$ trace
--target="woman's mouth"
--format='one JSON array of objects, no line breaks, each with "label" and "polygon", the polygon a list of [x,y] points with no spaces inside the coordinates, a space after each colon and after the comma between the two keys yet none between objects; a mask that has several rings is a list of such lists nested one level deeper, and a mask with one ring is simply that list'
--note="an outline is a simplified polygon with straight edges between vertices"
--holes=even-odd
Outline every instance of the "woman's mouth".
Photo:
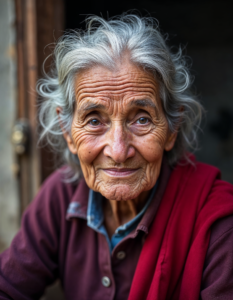
[{"label": "woman's mouth", "polygon": [[116,177],[123,177],[131,175],[135,173],[138,169],[128,168],[110,168],[106,169],[102,169],[104,172],[111,176]]}]

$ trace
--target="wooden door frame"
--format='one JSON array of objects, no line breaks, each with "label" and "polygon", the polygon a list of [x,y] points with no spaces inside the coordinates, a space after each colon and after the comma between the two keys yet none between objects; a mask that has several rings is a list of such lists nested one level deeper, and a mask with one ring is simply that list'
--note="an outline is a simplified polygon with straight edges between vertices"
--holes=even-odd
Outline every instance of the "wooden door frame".
[{"label": "wooden door frame", "polygon": [[29,130],[29,146],[27,151],[21,155],[17,156],[19,173],[18,173],[20,204],[21,214],[36,194],[42,182],[53,170],[52,165],[48,168],[44,163],[49,161],[50,152],[38,146],[38,141],[37,116],[38,112],[36,86],[38,78],[41,77],[42,64],[45,58],[44,48],[50,43],[54,43],[54,35],[57,36],[61,35],[64,28],[64,5],[63,0],[15,0],[16,22],[17,63],[17,120],[24,120],[28,124]]}]

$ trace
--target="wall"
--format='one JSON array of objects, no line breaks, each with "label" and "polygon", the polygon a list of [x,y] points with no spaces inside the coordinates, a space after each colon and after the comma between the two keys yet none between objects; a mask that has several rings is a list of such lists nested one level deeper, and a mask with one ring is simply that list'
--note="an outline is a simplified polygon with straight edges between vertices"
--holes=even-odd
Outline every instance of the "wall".
[{"label": "wall", "polygon": [[233,46],[224,44],[226,45],[212,47],[194,48],[190,49],[189,53],[193,61],[193,67],[197,70],[195,76],[195,83],[198,88],[198,93],[206,111],[205,117],[201,127],[203,131],[199,133],[200,143],[200,149],[197,153],[198,159],[209,164],[216,166],[221,170],[223,180],[233,183],[233,100]]},{"label": "wall", "polygon": [[14,4],[13,0],[0,0],[0,252],[7,247],[10,243],[18,228],[19,220],[19,212],[17,192],[17,183],[14,175],[15,169],[14,159],[14,154],[11,142],[11,131],[15,119],[16,107],[16,68],[15,45],[15,30],[14,25],[15,19]]}]

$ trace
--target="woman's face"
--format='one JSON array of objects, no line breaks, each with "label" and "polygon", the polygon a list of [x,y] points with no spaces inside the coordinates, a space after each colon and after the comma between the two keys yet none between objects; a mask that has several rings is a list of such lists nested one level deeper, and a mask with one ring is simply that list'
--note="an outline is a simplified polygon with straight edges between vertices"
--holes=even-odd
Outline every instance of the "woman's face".
[{"label": "woman's face", "polygon": [[131,200],[137,198],[143,191],[147,191],[153,187],[159,177],[164,150],[168,151],[172,149],[176,138],[176,134],[170,134],[159,96],[158,86],[152,75],[133,65],[128,62],[124,62],[119,66],[118,71],[113,72],[103,67],[97,66],[78,75],[75,85],[76,99],[77,103],[74,114],[71,131],[71,138],[67,133],[65,135],[70,151],[78,156],[86,183],[92,189],[99,192],[109,200]]}]

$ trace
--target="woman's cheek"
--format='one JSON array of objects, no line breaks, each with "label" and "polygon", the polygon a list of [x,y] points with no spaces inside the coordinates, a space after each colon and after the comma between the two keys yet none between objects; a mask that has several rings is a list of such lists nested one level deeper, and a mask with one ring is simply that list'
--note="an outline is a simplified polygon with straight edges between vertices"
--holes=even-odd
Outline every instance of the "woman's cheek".
[{"label": "woman's cheek", "polygon": [[137,150],[141,155],[148,163],[152,163],[162,159],[163,153],[164,152],[162,148],[160,143],[153,134],[148,134],[150,135],[140,136],[142,137],[137,137],[136,143],[134,143],[134,144],[137,149]]},{"label": "woman's cheek", "polygon": [[102,146],[101,139],[99,136],[93,135],[87,135],[82,137],[82,141],[79,142],[79,146],[77,147],[77,151],[78,157],[81,162],[85,164],[91,164],[99,154],[101,152]]}]

